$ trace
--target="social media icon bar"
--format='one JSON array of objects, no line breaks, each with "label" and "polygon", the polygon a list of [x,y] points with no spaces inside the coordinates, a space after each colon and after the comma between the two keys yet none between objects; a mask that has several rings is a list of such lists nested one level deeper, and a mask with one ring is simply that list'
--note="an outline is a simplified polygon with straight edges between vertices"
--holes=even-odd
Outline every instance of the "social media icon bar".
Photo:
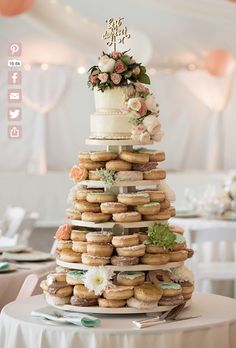
[{"label": "social media icon bar", "polygon": [[8,138],[11,139],[20,139],[22,135],[22,127],[17,125],[12,125],[14,126],[8,126]]},{"label": "social media icon bar", "polygon": [[8,127],[8,139],[20,139],[22,136],[22,125],[12,125],[12,122],[18,121],[22,121],[22,111],[21,107],[22,97],[21,85],[22,81],[22,72],[19,68],[22,66],[22,62],[20,58],[22,54],[22,44],[18,42],[9,43],[8,50],[8,59],[7,64],[9,68],[7,75],[8,86],[9,86],[7,93],[8,107],[8,116],[7,114],[9,124]]},{"label": "social media icon bar", "polygon": [[8,71],[8,84],[13,85],[11,84],[16,85],[20,85],[21,83],[21,71],[15,70],[13,71]]},{"label": "social media icon bar", "polygon": [[12,108],[8,108],[8,120],[11,121],[20,121],[21,119],[21,107],[10,107]]},{"label": "social media icon bar", "polygon": [[21,56],[22,52],[22,44],[20,43],[10,43],[8,49],[8,56],[11,57],[17,57]]}]

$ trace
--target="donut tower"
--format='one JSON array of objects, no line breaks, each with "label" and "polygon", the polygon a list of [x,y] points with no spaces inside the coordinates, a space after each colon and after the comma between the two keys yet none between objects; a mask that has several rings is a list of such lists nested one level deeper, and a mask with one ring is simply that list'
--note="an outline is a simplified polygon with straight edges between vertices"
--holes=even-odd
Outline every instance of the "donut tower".
[{"label": "donut tower", "polygon": [[187,305],[193,293],[194,281],[192,272],[184,265],[184,261],[193,255],[193,251],[187,248],[182,228],[169,224],[168,220],[175,215],[175,209],[172,205],[176,195],[165,182],[166,172],[159,166],[165,159],[165,153],[159,150],[147,149],[146,146],[161,140],[162,136],[158,107],[154,96],[146,85],[150,83],[145,67],[127,52],[117,52],[116,45],[129,38],[127,28],[123,26],[123,18],[107,20],[107,29],[103,36],[109,46],[115,45],[112,53],[102,53],[97,66],[90,67],[88,85],[94,90],[96,111],[90,118],[91,133],[85,144],[101,148],[97,150],[79,152],[78,163],[71,168],[70,177],[75,183],[69,194],[68,200],[72,206],[66,210],[68,222],[61,226],[56,233],[57,247],[56,253],[58,266],[55,272],[49,275],[41,284],[48,303],[54,306],[61,306],[66,310],[93,313],[108,313],[115,314],[157,312],[166,310],[185,301]]}]

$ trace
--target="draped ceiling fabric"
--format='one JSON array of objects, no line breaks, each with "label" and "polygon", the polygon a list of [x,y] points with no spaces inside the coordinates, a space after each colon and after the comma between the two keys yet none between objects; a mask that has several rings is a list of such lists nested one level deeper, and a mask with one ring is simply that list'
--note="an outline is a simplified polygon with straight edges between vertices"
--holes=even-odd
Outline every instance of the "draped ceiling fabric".
[{"label": "draped ceiling fabric", "polygon": [[[209,50],[220,48],[229,49],[236,57],[236,43],[233,39],[236,35],[236,5],[226,1],[202,0],[198,2],[191,0],[141,0],[135,3],[135,15],[133,0],[121,0],[112,6],[106,6],[108,0],[92,1],[72,0],[51,2],[47,0],[36,0],[35,4],[27,14],[13,18],[0,18],[0,43],[3,53],[0,58],[0,170],[9,171],[28,171],[41,173],[47,170],[67,170],[73,164],[79,149],[86,149],[84,142],[89,132],[89,116],[94,110],[93,94],[86,86],[86,75],[78,75],[75,67],[82,66],[88,67],[95,63],[99,53],[106,47],[100,38],[104,27],[104,19],[113,16],[119,16],[121,9],[126,9],[126,25],[132,29],[145,33],[152,42],[152,57],[148,66],[156,68],[165,64],[172,70],[167,74],[159,72],[151,77],[153,91],[156,95],[160,108],[160,118],[165,134],[163,141],[157,147],[165,150],[167,156],[166,169],[227,169],[236,168],[236,157],[231,156],[236,146],[236,138],[234,132],[236,125],[236,79],[232,81],[210,77],[206,72],[175,71],[176,65],[201,61]],[[7,92],[6,75],[7,48],[13,37],[16,42],[22,42],[24,63],[49,63],[49,68],[46,72],[37,68],[30,71],[23,71],[23,85],[22,124],[23,135],[21,140],[7,140],[7,111],[6,98]]]}]

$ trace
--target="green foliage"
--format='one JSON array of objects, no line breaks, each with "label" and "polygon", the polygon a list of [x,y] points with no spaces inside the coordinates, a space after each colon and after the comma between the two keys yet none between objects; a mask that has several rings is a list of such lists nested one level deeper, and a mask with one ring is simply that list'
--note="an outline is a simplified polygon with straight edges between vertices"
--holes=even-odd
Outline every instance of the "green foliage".
[{"label": "green foliage", "polygon": [[98,174],[101,180],[102,181],[109,187],[111,187],[116,181],[116,173],[114,171],[107,169],[102,168],[100,169],[96,169],[96,171]]},{"label": "green foliage", "polygon": [[148,239],[145,244],[152,244],[164,247],[165,249],[170,250],[176,245],[176,235],[171,231],[170,230],[168,224],[162,224],[154,223],[153,225],[149,226],[148,231]]}]

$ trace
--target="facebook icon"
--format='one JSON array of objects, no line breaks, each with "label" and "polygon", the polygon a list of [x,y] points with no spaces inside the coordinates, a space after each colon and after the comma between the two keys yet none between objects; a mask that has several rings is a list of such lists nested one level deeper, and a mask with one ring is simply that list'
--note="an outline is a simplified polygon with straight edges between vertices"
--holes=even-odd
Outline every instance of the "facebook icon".
[{"label": "facebook icon", "polygon": [[21,71],[8,71],[8,84],[14,85],[18,85],[21,84]]}]

